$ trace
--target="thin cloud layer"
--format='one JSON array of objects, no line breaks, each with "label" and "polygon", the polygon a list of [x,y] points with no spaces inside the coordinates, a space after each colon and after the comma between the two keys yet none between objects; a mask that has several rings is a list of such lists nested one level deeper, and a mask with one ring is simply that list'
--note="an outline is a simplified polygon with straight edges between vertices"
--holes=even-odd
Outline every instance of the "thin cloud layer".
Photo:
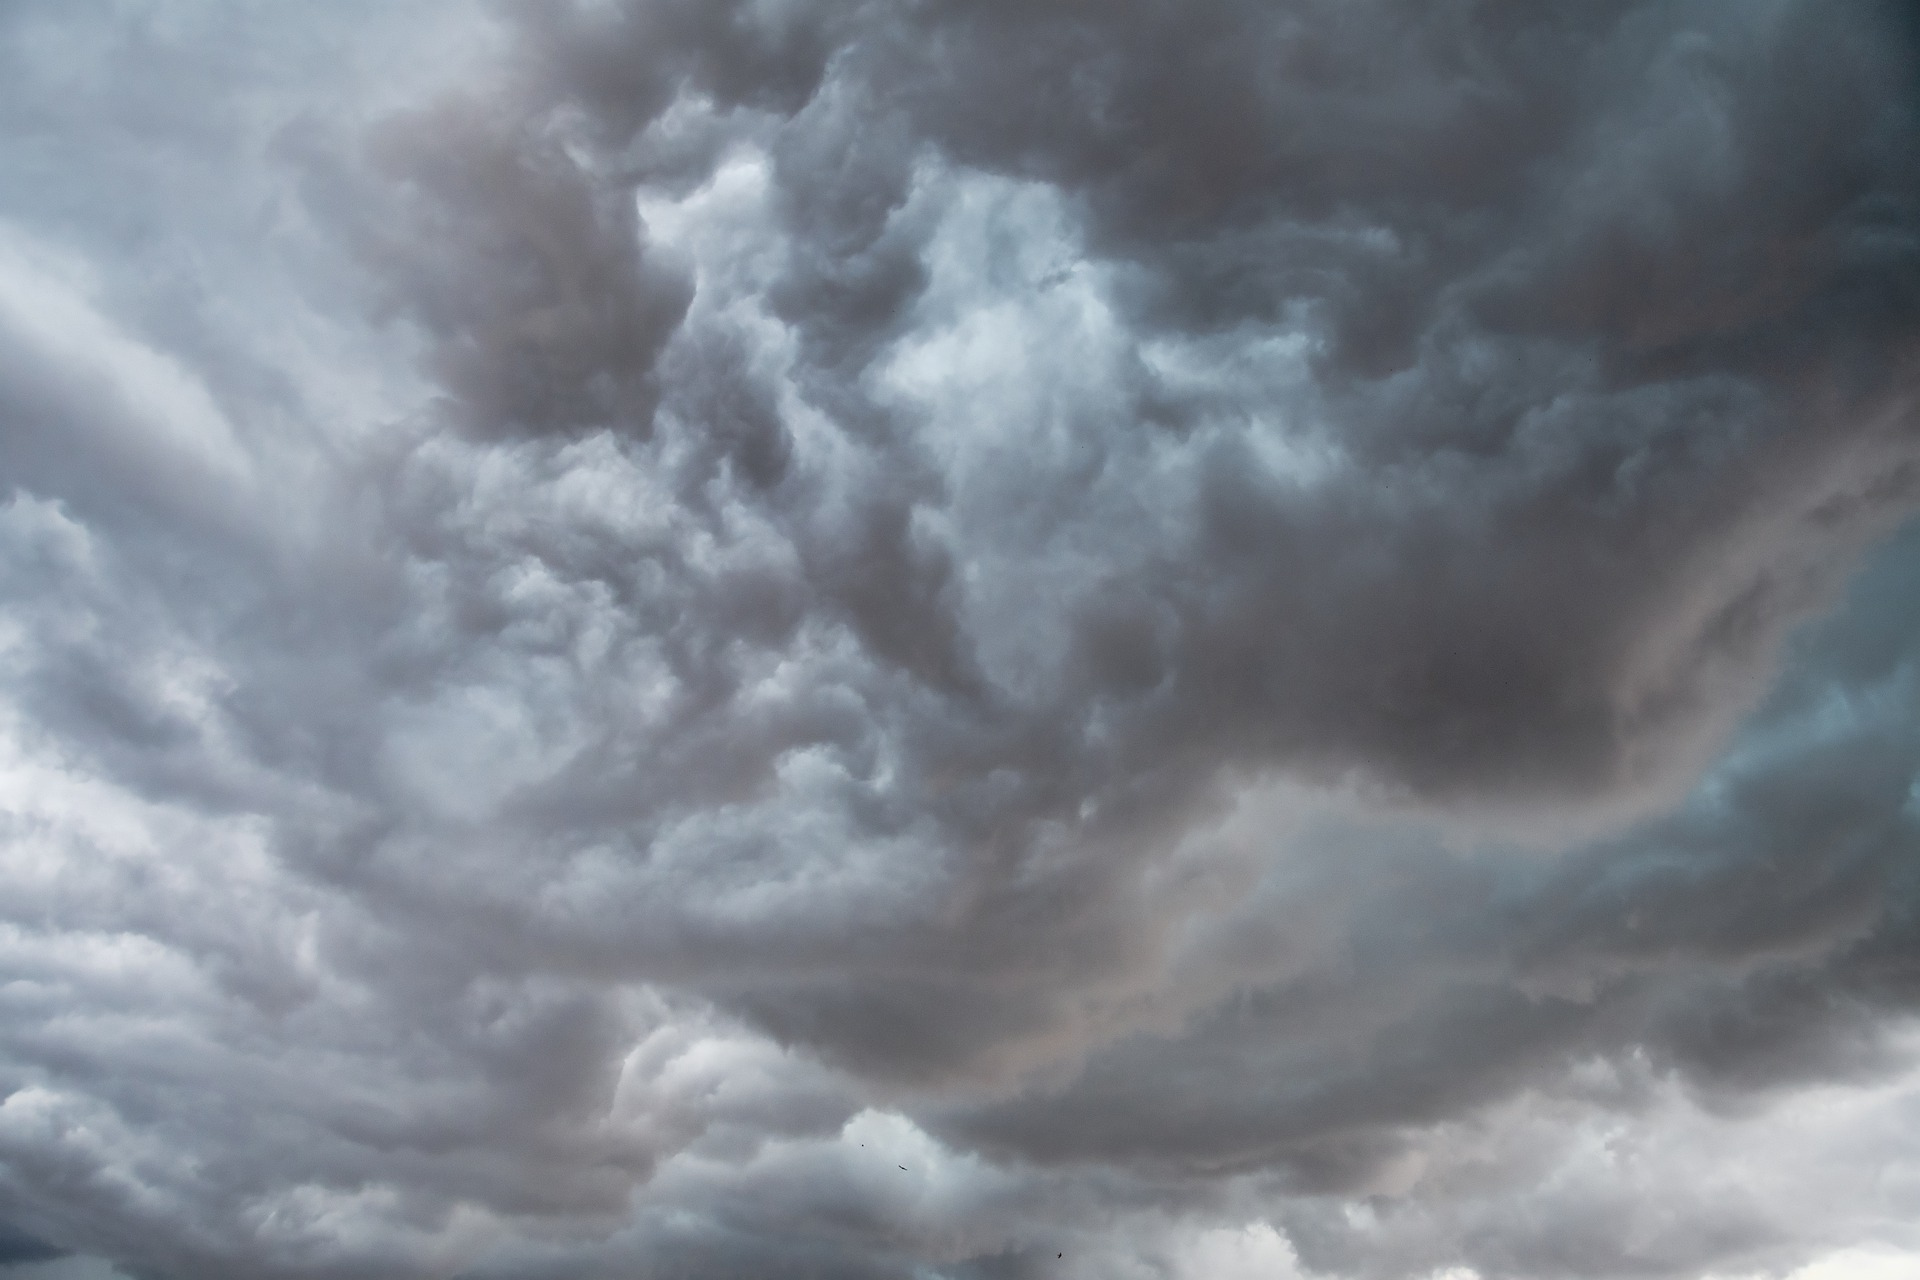
[{"label": "thin cloud layer", "polygon": [[1915,1116],[1920,574],[1920,31],[1893,3],[706,3],[342,6],[300,15],[242,1],[97,13],[26,3],[0,14],[0,390],[0,814],[0,1265],[174,1276],[1522,1277],[1813,1276],[1850,1258],[1920,1256]]}]

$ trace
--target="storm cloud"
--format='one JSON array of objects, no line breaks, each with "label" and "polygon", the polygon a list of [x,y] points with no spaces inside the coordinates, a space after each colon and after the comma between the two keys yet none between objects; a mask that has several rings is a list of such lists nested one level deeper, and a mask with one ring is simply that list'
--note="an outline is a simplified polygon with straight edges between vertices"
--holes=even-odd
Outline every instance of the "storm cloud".
[{"label": "storm cloud", "polygon": [[27,1277],[1270,1277],[1830,1277],[1920,1268],[1920,351],[1920,19],[1892,0],[1510,3],[1499,0],[670,0],[77,6],[27,0],[0,11],[0,1272]]}]

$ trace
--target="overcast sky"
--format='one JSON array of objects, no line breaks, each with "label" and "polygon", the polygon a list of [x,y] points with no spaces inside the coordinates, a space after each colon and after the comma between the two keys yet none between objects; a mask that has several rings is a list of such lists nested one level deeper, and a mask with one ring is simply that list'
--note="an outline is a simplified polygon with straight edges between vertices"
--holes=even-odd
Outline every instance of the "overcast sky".
[{"label": "overcast sky", "polygon": [[1920,10],[1892,0],[0,0],[0,1276],[10,1280],[779,1280],[1909,1280],[1920,1275],[1920,501]]}]

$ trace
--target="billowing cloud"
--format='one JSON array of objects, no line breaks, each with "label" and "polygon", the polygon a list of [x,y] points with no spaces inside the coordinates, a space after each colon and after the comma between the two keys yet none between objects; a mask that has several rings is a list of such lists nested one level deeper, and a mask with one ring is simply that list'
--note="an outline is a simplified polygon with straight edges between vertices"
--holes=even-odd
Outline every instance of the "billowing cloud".
[{"label": "billowing cloud", "polygon": [[284,7],[11,5],[0,21],[0,575],[0,1271],[176,1277],[489,1276],[1788,1277],[1918,1264],[1920,1007],[1920,583],[1920,36],[1906,7],[1866,0],[1661,4],[713,0]]}]

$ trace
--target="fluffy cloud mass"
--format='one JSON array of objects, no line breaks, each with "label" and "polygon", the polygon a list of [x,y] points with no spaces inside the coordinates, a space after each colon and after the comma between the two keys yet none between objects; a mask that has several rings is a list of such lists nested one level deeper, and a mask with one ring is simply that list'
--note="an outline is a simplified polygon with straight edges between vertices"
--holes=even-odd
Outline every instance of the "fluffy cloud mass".
[{"label": "fluffy cloud mass", "polygon": [[0,1275],[178,1280],[792,1276],[860,1280],[1622,1280],[1893,1277],[1920,1264],[1920,523],[1920,17],[1892,0],[544,0],[407,4],[20,0],[0,19]]}]

